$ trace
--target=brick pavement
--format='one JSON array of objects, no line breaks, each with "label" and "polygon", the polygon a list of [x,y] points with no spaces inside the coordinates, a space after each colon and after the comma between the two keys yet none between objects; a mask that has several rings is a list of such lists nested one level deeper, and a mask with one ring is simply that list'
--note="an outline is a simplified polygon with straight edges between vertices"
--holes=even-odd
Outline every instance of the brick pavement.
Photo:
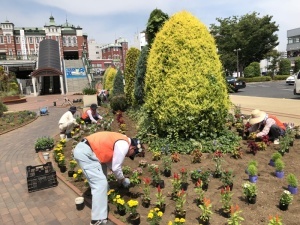
[{"label": "brick pavement", "polygon": [[[90,210],[87,206],[81,211],[77,211],[75,206],[74,199],[78,196],[73,192],[63,182],[59,182],[59,186],[31,193],[27,192],[26,166],[31,165],[37,165],[41,164],[34,149],[34,143],[38,137],[45,136],[55,136],[58,132],[57,121],[62,114],[66,111],[68,107],[58,108],[60,107],[53,107],[53,100],[59,98],[62,104],[63,96],[53,96],[48,96],[28,97],[28,101],[24,103],[8,105],[9,110],[14,111],[27,109],[34,110],[39,110],[39,107],[49,106],[49,116],[39,117],[36,121],[18,129],[7,133],[0,136],[1,149],[0,154],[0,224],[11,225],[30,224],[49,225],[72,224],[76,224],[80,225],[89,224],[90,220]],[[79,98],[82,96],[68,96],[71,98]]]}]

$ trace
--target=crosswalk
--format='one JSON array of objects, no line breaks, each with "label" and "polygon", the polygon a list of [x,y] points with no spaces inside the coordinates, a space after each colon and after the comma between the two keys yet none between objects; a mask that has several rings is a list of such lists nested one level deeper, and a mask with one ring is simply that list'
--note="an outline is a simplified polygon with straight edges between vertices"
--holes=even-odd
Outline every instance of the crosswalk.
[{"label": "crosswalk", "polygon": [[[258,83],[247,83],[247,88],[255,88],[260,87],[264,88],[275,87],[264,83],[260,83],[260,82]],[[293,87],[291,84],[290,88],[285,87],[287,86],[284,87],[283,85],[283,88],[278,88],[281,90],[286,91],[293,92]]]}]

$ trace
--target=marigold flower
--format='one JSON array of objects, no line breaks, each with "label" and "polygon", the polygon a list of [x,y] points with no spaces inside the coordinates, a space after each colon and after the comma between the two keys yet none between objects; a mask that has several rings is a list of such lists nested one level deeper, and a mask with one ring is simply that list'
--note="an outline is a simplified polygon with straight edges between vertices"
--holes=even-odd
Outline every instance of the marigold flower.
[{"label": "marigold flower", "polygon": [[156,214],[160,217],[162,217],[163,213],[160,211]]},{"label": "marigold flower", "polygon": [[184,223],[185,223],[185,219],[183,218],[181,218],[179,222]]},{"label": "marigold flower", "polygon": [[153,213],[150,212],[147,217],[150,219],[154,218],[153,217]]}]

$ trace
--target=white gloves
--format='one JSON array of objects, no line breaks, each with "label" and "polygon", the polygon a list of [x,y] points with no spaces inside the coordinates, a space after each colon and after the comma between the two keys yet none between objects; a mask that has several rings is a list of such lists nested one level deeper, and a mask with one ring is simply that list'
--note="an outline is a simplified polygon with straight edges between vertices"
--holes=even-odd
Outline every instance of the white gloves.
[{"label": "white gloves", "polygon": [[125,178],[122,183],[122,184],[125,188],[129,187],[130,183],[130,182],[129,178]]}]

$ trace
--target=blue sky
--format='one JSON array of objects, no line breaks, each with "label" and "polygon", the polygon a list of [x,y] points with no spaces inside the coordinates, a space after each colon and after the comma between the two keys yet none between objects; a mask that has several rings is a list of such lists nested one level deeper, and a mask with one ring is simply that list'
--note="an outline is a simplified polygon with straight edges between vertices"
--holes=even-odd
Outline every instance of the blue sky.
[{"label": "blue sky", "polygon": [[51,13],[55,19],[56,24],[63,24],[66,20],[73,25],[82,27],[84,32],[88,34],[89,39],[94,39],[100,44],[112,43],[117,37],[125,37],[129,42],[130,46],[133,42],[135,34],[145,29],[150,14],[156,7],[171,16],[175,13],[184,10],[189,11],[201,21],[208,26],[213,23],[217,23],[215,18],[226,18],[232,16],[241,16],[255,11],[263,15],[272,15],[274,20],[279,26],[279,30],[278,34],[280,43],[279,50],[283,52],[286,48],[287,40],[286,34],[288,29],[292,29],[300,27],[299,17],[300,11],[300,7],[299,0],[253,0],[249,1],[243,0],[142,0],[114,0],[110,1],[96,0],[1,0],[0,15],[0,21],[3,22],[7,19],[15,24],[16,27],[42,27],[48,22]]}]

